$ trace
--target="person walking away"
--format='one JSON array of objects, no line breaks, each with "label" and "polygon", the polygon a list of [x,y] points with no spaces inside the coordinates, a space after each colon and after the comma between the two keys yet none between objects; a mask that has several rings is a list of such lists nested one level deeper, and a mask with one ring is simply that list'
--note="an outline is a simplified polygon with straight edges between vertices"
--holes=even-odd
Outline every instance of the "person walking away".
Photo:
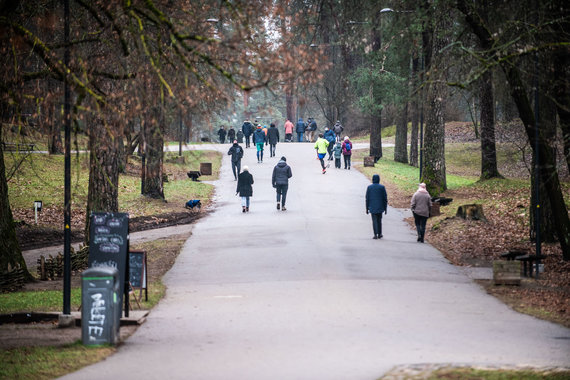
[{"label": "person walking away", "polygon": [[242,213],[249,212],[250,198],[253,194],[253,190],[252,186],[254,182],[253,176],[249,172],[248,166],[244,166],[243,171],[239,174],[237,183],[236,194],[241,197]]},{"label": "person walking away", "polygon": [[411,210],[413,214],[417,232],[418,236],[416,241],[423,243],[424,241],[426,227],[426,223],[430,213],[430,209],[432,205],[431,197],[429,193],[426,188],[426,183],[420,183],[417,191],[413,195],[411,201]]},{"label": "person walking away", "polygon": [[253,134],[253,141],[255,145],[257,150],[256,154],[257,154],[258,163],[262,163],[263,161],[263,156],[264,144],[266,141],[266,136],[263,130],[259,124],[257,128]]},{"label": "person walking away", "polygon": [[294,126],[292,122],[288,119],[287,119],[284,125],[285,133],[285,142],[292,142]]},{"label": "person walking away", "polygon": [[292,176],[292,172],[290,166],[286,162],[286,157],[283,156],[274,168],[272,175],[272,185],[276,190],[277,210],[281,209],[282,211],[286,211],[286,197],[288,189],[288,181]]},{"label": "person walking away", "polygon": [[333,127],[333,131],[335,134],[337,138],[337,141],[341,142],[340,138],[342,137],[340,137],[344,129],[342,125],[338,119]]},{"label": "person walking away", "polygon": [[226,143],[225,142],[226,132],[223,126],[220,126],[220,129],[218,130],[219,142],[222,144]]},{"label": "person walking away", "polygon": [[239,144],[243,143],[244,135],[242,130],[240,129],[238,129],[236,136],[237,140]]},{"label": "person walking away", "polygon": [[269,144],[270,150],[270,157],[274,157],[275,156],[276,146],[279,140],[279,132],[274,123],[271,123],[269,128],[267,132],[267,139]]},{"label": "person walking away", "polygon": [[382,213],[388,214],[387,213],[388,202],[386,188],[378,182],[380,182],[380,177],[378,174],[374,174],[372,178],[372,184],[367,187],[365,198],[366,206],[366,214],[371,214],[374,234],[373,239],[380,239],[383,237],[382,230]]},{"label": "person walking away", "polygon": [[326,174],[326,169],[324,161],[324,159],[326,156],[329,143],[326,139],[324,139],[322,132],[319,136],[319,137],[315,143],[314,148],[316,149],[318,158],[320,161],[322,168],[322,174]]},{"label": "person walking away", "polygon": [[342,151],[344,159],[344,169],[346,169],[350,170],[351,164],[352,147],[352,143],[350,141],[348,136],[345,136],[344,140],[342,144]]},{"label": "person walking away", "polygon": [[335,168],[341,169],[342,146],[340,142],[336,142],[334,148]]},{"label": "person walking away", "polygon": [[298,142],[303,142],[303,136],[305,132],[307,125],[306,127],[306,123],[304,123],[302,118],[299,118],[298,123],[297,121],[296,128],[297,138]]},{"label": "person walking away", "polygon": [[240,173],[241,164],[241,160],[243,156],[243,148],[238,144],[237,140],[234,140],[232,147],[231,146],[228,152],[228,155],[231,155],[232,172],[233,172],[235,180],[237,180],[237,178]]},{"label": "person walking away", "polygon": [[333,131],[327,127],[326,129],[325,127],[324,137],[329,143],[328,150],[329,156],[328,160],[332,160],[333,154],[333,149],[335,145],[335,141],[336,139],[334,131]]},{"label": "person walking away", "polygon": [[317,124],[314,118],[309,118],[306,132],[307,141],[310,142],[312,142],[314,132],[317,130]]},{"label": "person walking away", "polygon": [[250,147],[250,138],[254,131],[253,125],[252,124],[249,120],[245,120],[243,124],[242,125],[242,131],[245,138],[246,145],[246,149]]},{"label": "person walking away", "polygon": [[236,138],[236,132],[234,128],[232,127],[231,126],[227,133],[227,137],[229,142],[233,142]]}]

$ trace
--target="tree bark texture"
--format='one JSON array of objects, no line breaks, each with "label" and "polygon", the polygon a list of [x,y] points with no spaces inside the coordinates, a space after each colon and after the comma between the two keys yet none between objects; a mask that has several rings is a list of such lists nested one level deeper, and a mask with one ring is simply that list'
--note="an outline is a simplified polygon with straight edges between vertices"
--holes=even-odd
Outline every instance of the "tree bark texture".
[{"label": "tree bark texture", "polygon": [[426,78],[429,83],[426,100],[427,104],[424,143],[424,167],[422,173],[422,182],[426,183],[427,189],[432,196],[437,196],[447,189],[446,180],[445,149],[445,104],[448,93],[446,81],[446,69],[445,54],[441,51],[448,45],[449,39],[446,33],[447,22],[444,15],[440,14],[432,36],[424,36],[424,41],[432,41],[431,48],[426,50],[426,71]]},{"label": "tree bark texture", "polygon": [[86,226],[85,227],[85,242],[89,244],[89,236],[90,216],[91,212],[118,212],[119,150],[119,146],[122,142],[120,132],[113,128],[105,124],[101,118],[94,118],[88,129],[89,139],[90,160]]},{"label": "tree bark texture", "polygon": [[481,179],[483,180],[502,177],[499,173],[497,165],[497,159],[495,133],[495,124],[492,72],[487,70],[482,76],[480,80],[480,101],[481,141]]},{"label": "tree bark texture", "polygon": [[[419,96],[420,92],[412,93],[410,105],[411,111],[411,131],[410,146],[409,163],[411,166],[418,167],[418,149],[419,141],[418,137],[419,129]],[[412,80],[412,85],[414,89],[417,89],[419,84],[418,81],[418,76],[419,60],[416,55],[412,60],[412,72],[411,76]]]},{"label": "tree bark texture", "polygon": [[381,118],[381,114],[377,116],[370,116],[370,156],[374,157],[375,162],[382,157],[382,146],[381,131],[382,127]]},{"label": "tree bark texture", "polygon": [[163,132],[164,128],[160,128],[163,121],[161,110],[155,110],[155,116],[150,123],[147,122],[144,129],[145,136],[144,140],[146,144],[146,166],[145,181],[143,193],[146,196],[157,199],[164,199],[163,176],[163,157],[164,139]]},{"label": "tree bark texture", "polygon": [[399,109],[396,125],[395,145],[394,154],[394,161],[402,163],[408,163],[407,146],[407,114],[408,106],[407,102]]},{"label": "tree bark texture", "polygon": [[[0,143],[0,233],[0,273],[5,273],[18,268],[23,268],[26,280],[30,281],[32,277],[29,273],[18,242],[16,232],[14,221],[9,202],[7,181],[5,173],[5,166],[3,149]],[[0,141],[2,141],[2,128],[0,128]],[[4,106],[2,110],[4,111]]]}]

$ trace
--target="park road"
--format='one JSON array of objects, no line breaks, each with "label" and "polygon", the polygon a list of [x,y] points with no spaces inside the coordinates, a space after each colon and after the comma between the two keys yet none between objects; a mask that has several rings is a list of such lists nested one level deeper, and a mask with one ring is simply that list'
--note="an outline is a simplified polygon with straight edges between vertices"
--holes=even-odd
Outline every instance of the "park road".
[{"label": "park road", "polygon": [[[214,212],[197,223],[175,264],[165,277],[167,295],[150,314],[146,323],[109,358],[65,377],[69,379],[291,379],[377,379],[396,365],[438,363],[501,366],[570,367],[570,330],[513,311],[486,293],[428,244],[417,243],[415,234],[403,220],[403,213],[391,207],[383,220],[383,240],[373,240],[370,216],[365,214],[364,193],[369,180],[357,171],[331,168],[323,176],[312,143],[279,143],[276,156],[271,159],[266,148],[264,163],[257,163],[254,148],[246,149],[242,165],[248,165],[255,181],[250,213],[242,213],[227,154],[230,144],[215,146],[225,155],[221,176],[216,183],[216,207]],[[283,154],[292,168],[286,211],[278,211],[271,182],[272,169]]]}]

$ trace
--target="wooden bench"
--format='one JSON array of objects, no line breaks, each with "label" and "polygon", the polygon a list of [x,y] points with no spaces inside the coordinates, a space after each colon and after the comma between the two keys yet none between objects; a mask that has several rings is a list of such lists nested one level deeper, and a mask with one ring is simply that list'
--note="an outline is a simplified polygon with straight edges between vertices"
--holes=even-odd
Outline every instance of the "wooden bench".
[{"label": "wooden bench", "polygon": [[[543,255],[535,255],[527,254],[522,256],[516,257],[516,260],[522,261],[523,265],[523,274],[526,278],[527,277],[532,277],[533,271],[533,266],[535,262],[536,264],[539,260],[543,260],[547,257]],[[527,275],[527,264],[529,268],[528,271],[528,276]],[[537,273],[539,269],[537,267]]]},{"label": "wooden bench", "polygon": [[195,171],[195,170],[193,171],[188,171],[187,174],[190,179],[192,179],[192,181],[198,181],[198,177],[202,176],[200,171]]},{"label": "wooden bench", "polygon": [[518,258],[517,257],[526,255],[529,254],[525,251],[521,250],[512,250],[501,254],[500,257],[506,260],[511,261],[512,261]]},{"label": "wooden bench", "polygon": [[2,142],[3,150],[9,152],[29,152],[34,150],[35,144],[31,143],[20,143]]}]

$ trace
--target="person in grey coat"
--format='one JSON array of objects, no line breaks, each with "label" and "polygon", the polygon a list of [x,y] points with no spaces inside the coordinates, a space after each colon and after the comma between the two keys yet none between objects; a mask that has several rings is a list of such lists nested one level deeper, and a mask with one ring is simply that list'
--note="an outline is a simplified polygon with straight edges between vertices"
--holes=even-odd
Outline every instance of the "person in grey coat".
[{"label": "person in grey coat", "polygon": [[382,213],[387,213],[388,202],[386,188],[380,184],[380,177],[378,174],[374,174],[372,178],[372,184],[368,186],[365,197],[366,205],[366,214],[370,213],[372,217],[373,229],[374,234],[373,239],[380,239],[383,237],[382,232]]},{"label": "person in grey coat", "polygon": [[288,181],[292,176],[292,172],[290,166],[286,162],[286,157],[283,156],[278,163],[274,168],[272,176],[272,184],[276,191],[277,210],[281,209],[282,211],[286,211],[285,202],[286,204],[286,197],[288,189]]},{"label": "person in grey coat", "polygon": [[413,214],[418,236],[417,241],[423,243],[425,234],[426,227],[426,223],[430,213],[430,209],[432,205],[431,197],[429,193],[426,188],[426,183],[420,183],[418,189],[412,197],[411,202],[411,210]]}]

